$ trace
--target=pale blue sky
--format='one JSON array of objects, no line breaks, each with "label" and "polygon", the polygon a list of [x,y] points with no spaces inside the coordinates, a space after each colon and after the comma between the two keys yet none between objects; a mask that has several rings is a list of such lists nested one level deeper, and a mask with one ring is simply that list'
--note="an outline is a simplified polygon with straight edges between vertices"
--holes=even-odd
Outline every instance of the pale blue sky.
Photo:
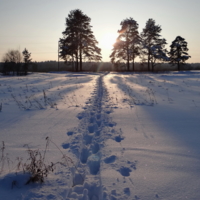
[{"label": "pale blue sky", "polygon": [[111,52],[111,44],[105,39],[111,36],[117,37],[117,32],[120,28],[120,23],[123,19],[131,17],[135,19],[139,25],[139,32],[141,32],[149,18],[153,18],[162,28],[162,35],[168,42],[167,49],[178,34],[179,35],[185,38],[188,43],[189,53],[192,57],[188,62],[200,62],[200,22],[199,18],[200,2],[199,0],[118,0],[31,0],[0,0],[0,60],[5,52],[10,49],[20,49],[21,52],[26,47],[32,54],[33,61],[57,60],[57,44],[60,37],[62,37],[62,32],[65,28],[65,19],[71,10],[77,9],[81,9],[85,14],[91,18],[92,29],[96,38],[99,42],[99,46],[102,50],[103,61],[109,61],[109,56]]}]

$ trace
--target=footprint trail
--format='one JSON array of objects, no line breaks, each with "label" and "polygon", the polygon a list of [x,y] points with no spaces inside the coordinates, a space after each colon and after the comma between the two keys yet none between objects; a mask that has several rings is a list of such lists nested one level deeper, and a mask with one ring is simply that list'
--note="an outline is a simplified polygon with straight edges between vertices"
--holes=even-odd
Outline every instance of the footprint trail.
[{"label": "footprint trail", "polygon": [[[91,200],[113,199],[113,194],[109,193],[106,187],[102,182],[101,173],[101,169],[110,166],[116,171],[120,173],[124,177],[128,177],[133,169],[131,165],[133,166],[133,163],[130,164],[130,169],[127,165],[127,161],[123,160],[123,156],[119,157],[112,154],[111,150],[108,152],[105,147],[107,139],[111,139],[119,144],[124,139],[122,130],[115,129],[116,123],[112,121],[110,115],[113,111],[112,106],[112,102],[109,101],[109,95],[103,80],[107,73],[100,75],[97,79],[95,87],[91,97],[86,103],[85,107],[83,112],[78,114],[79,124],[73,130],[69,130],[66,134],[70,141],[62,144],[62,147],[72,153],[76,157],[77,161],[76,165],[78,170],[75,171],[73,177],[73,188],[69,192],[66,199]],[[120,151],[124,152],[124,147],[123,149],[121,145],[122,150]],[[129,188],[126,188],[126,191],[129,191]],[[129,192],[125,192],[124,194],[129,194]],[[116,199],[120,199],[123,197],[115,198]],[[134,167],[136,164],[134,162]],[[126,167],[123,165],[126,164]]]}]

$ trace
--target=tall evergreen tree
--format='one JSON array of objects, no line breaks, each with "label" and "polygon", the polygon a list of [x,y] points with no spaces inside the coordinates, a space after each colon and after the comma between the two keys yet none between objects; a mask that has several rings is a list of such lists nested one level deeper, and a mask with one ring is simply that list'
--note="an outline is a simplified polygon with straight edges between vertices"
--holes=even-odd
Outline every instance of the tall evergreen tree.
[{"label": "tall evergreen tree", "polygon": [[138,31],[138,25],[136,21],[132,18],[129,18],[124,20],[119,24],[121,25],[121,29],[118,31],[119,35],[116,40],[115,44],[113,46],[112,52],[110,56],[112,64],[113,63],[119,63],[124,60],[125,60],[127,64],[127,68],[128,72],[130,68],[130,63],[132,60],[133,64],[133,71],[134,69],[134,63],[135,59],[139,54],[139,49],[140,39]]},{"label": "tall evergreen tree", "polygon": [[185,63],[185,61],[189,59],[192,56],[189,56],[187,52],[189,49],[187,47],[187,43],[184,38],[180,37],[182,36],[177,36],[175,40],[174,40],[170,46],[170,50],[169,54],[170,58],[170,64],[177,64],[178,70],[179,72],[180,70],[180,65]]},{"label": "tall evergreen tree", "polygon": [[24,64],[23,67],[25,75],[27,75],[28,67],[31,62],[32,58],[31,60],[31,52],[30,54],[26,48],[25,48],[23,52],[22,51]]},{"label": "tall evergreen tree", "polygon": [[160,37],[162,36],[160,34],[161,30],[162,30],[160,25],[156,25],[155,22],[155,20],[151,19],[149,19],[146,23],[146,25],[141,34],[142,41],[141,50],[141,56],[143,60],[143,61],[147,61],[148,65],[148,71],[150,71],[150,64],[153,72],[154,71],[154,67],[156,63],[156,60],[167,61],[168,59],[167,55],[167,51],[168,50],[164,49],[166,44],[167,44],[165,39]]},{"label": "tall evergreen tree", "polygon": [[32,61],[31,56],[31,52],[30,54],[26,48],[25,48],[23,52],[22,51],[23,57],[23,59],[24,63],[28,63],[27,64],[31,63],[31,59]]},{"label": "tall evergreen tree", "polygon": [[59,41],[60,48],[60,52],[59,56],[64,60],[67,62],[69,61],[74,62],[75,60],[76,66],[76,70],[77,72],[80,64],[80,71],[82,71],[82,63],[83,59],[98,61],[102,60],[101,59],[101,49],[97,47],[98,42],[95,38],[91,29],[92,26],[90,25],[91,19],[80,10],[76,9],[71,11],[66,19],[66,27],[65,31],[62,32],[63,36]]}]

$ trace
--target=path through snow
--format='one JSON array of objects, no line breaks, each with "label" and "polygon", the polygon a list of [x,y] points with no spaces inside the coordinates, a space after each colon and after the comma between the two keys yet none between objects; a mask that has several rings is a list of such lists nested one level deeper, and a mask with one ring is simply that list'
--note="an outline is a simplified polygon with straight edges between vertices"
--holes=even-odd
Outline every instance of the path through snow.
[{"label": "path through snow", "polygon": [[[87,101],[83,112],[78,114],[77,118],[81,121],[78,126],[68,132],[67,134],[70,138],[67,142],[62,145],[64,149],[69,149],[76,156],[78,161],[76,165],[78,169],[75,173],[73,179],[73,189],[69,192],[68,197],[69,199],[72,198],[83,200],[88,198],[92,200],[97,200],[114,198],[116,191],[112,191],[113,194],[108,193],[106,186],[102,183],[101,170],[110,167],[107,165],[111,165],[120,174],[124,177],[128,177],[131,171],[136,169],[136,162],[126,161],[123,157],[123,153],[124,149],[120,143],[121,155],[118,157],[117,155],[113,154],[111,150],[108,152],[105,147],[107,140],[112,139],[114,142],[119,143],[124,139],[121,129],[118,130],[115,128],[116,124],[109,115],[113,112],[113,107],[112,103],[109,99],[109,96],[105,84],[103,80],[107,74],[103,74],[99,76],[96,82],[96,85],[93,92],[91,98]],[[127,198],[130,194],[130,188],[124,188],[124,192],[121,196],[121,198]]]}]

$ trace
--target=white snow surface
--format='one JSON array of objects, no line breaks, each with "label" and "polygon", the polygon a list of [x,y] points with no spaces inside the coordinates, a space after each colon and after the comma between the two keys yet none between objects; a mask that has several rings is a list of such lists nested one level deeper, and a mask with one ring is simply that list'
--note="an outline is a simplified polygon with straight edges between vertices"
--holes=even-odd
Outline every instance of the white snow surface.
[{"label": "white snow surface", "polygon": [[[68,72],[56,73],[34,73],[27,76],[0,76],[0,104],[2,108],[0,115],[0,149],[5,142],[5,153],[10,162],[2,161],[2,155],[0,159],[0,200],[7,200],[48,200],[52,199],[61,200],[174,200],[196,200],[200,199],[200,94],[200,71],[186,71],[182,72],[156,73],[72,73]],[[23,145],[28,144],[31,149],[39,149],[44,152],[47,136],[58,146],[50,143],[46,155],[46,163],[60,162],[62,158],[60,150],[73,160],[73,164],[66,165],[57,165],[55,170],[46,178],[44,183],[35,183],[25,184],[30,175],[21,171],[16,167],[19,159],[23,159],[24,163],[28,157],[27,148]]]}]

